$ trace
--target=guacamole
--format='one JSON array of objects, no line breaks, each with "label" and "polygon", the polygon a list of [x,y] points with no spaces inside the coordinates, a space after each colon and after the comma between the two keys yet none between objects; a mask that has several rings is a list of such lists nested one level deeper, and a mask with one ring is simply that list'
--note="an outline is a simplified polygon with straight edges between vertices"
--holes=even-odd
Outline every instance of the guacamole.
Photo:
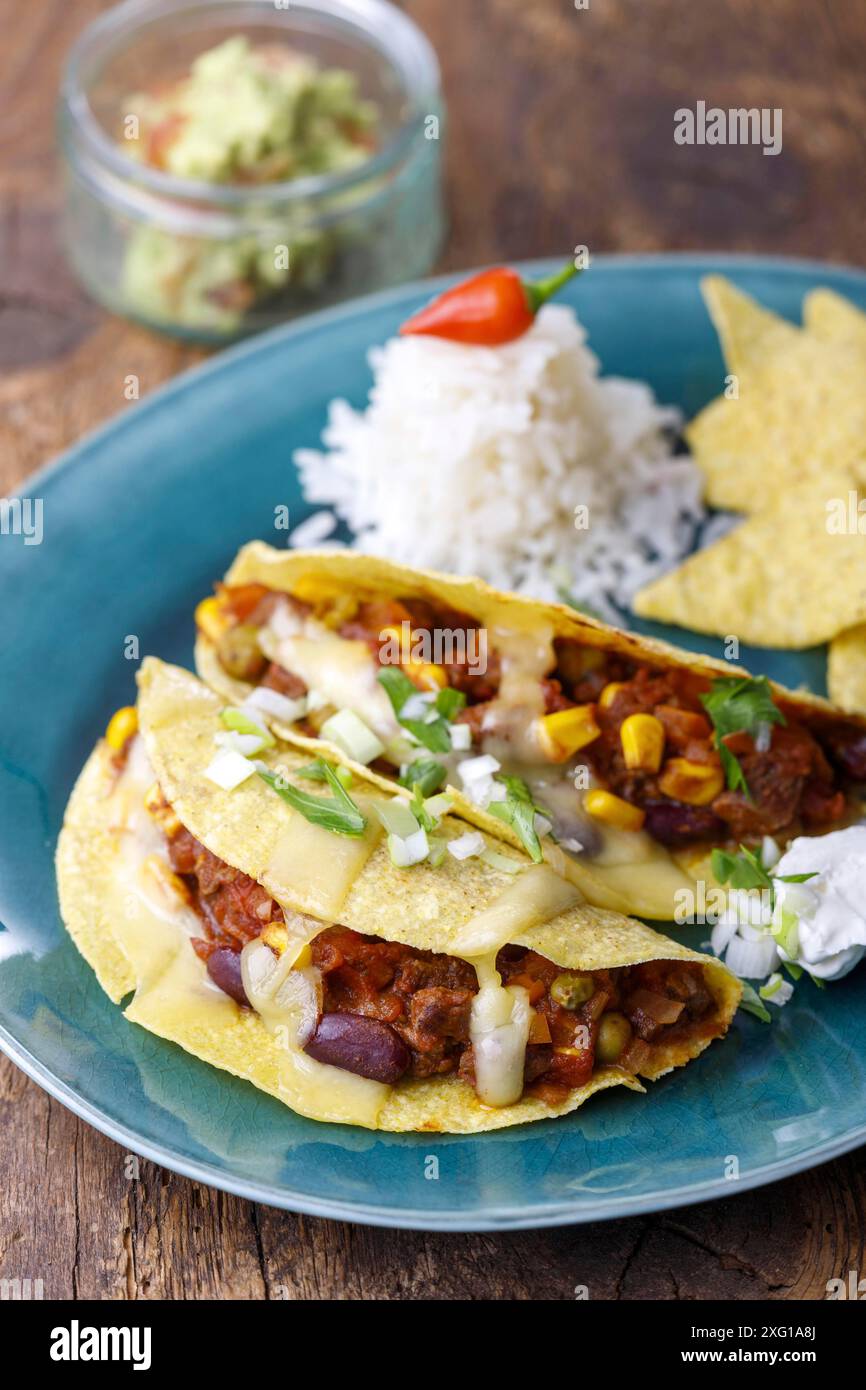
[{"label": "guacamole", "polygon": [[[133,139],[123,139],[123,150],[139,162],[179,178],[209,183],[258,186],[351,170],[367,161],[375,147],[378,113],[374,104],[359,97],[355,76],[345,70],[320,68],[314,61],[276,44],[256,46],[237,35],[199,56],[183,78],[128,99],[124,110],[138,117]],[[272,218],[266,230],[218,239],[187,237],[150,226],[137,227],[129,238],[124,267],[124,291],[130,305],[148,318],[188,328],[222,332],[239,330],[247,313],[262,300],[290,288],[311,290],[322,282],[338,249],[335,236],[310,227],[303,208],[295,209],[292,225],[274,226]]]}]

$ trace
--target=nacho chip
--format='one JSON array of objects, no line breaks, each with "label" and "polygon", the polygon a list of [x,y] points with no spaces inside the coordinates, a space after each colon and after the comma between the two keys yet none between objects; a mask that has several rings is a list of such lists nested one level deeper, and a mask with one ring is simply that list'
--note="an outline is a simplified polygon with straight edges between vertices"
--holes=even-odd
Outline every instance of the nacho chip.
[{"label": "nacho chip", "polygon": [[775,507],[750,518],[721,540],[690,557],[682,567],[645,588],[635,597],[634,610],[640,615],[700,631],[738,638],[754,645],[799,649],[823,642],[866,620],[866,537],[856,524],[866,516],[858,511],[861,495],[843,472],[818,479],[811,478],[781,489]]},{"label": "nacho chip", "polygon": [[866,350],[866,313],[832,290],[822,288],[812,292],[805,297],[803,311],[804,325],[810,334],[826,342],[845,343]]},{"label": "nacho chip", "polygon": [[841,633],[831,641],[828,653],[827,678],[830,697],[840,708],[853,713],[866,713],[866,623]]},{"label": "nacho chip", "polygon": [[737,398],[719,397],[698,414],[685,431],[687,441],[706,478],[706,499],[711,505],[736,511],[757,512],[773,506],[781,493],[800,480],[849,469],[854,473],[866,458],[866,343],[823,341],[764,310],[733,287],[715,278],[705,283],[708,306],[719,330],[728,366],[737,377]]}]

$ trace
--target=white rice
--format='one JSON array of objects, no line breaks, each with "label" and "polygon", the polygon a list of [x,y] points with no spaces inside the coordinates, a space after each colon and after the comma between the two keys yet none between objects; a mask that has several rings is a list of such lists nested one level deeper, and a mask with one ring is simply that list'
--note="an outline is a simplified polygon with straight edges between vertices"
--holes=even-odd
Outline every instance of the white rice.
[{"label": "white rice", "polygon": [[[569,597],[616,622],[636,590],[691,551],[703,516],[700,473],[687,455],[673,455],[671,439],[677,412],[659,406],[645,384],[599,376],[599,362],[586,345],[584,331],[569,307],[544,306],[530,331],[516,341],[494,349],[464,346],[429,337],[398,337],[369,353],[374,382],[366,409],[360,413],[341,400],[333,401],[323,439],[326,451],[298,450],[295,456],[307,500],[330,507],[352,528],[357,548],[419,566],[479,575],[501,588],[514,588],[541,597]],[[577,507],[588,507],[588,529],[577,528]]]}]

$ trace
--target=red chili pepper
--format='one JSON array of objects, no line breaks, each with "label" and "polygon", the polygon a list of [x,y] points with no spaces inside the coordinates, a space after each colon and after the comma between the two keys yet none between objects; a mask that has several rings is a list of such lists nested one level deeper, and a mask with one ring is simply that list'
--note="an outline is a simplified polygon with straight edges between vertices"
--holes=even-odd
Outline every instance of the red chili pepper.
[{"label": "red chili pepper", "polygon": [[516,339],[530,328],[540,307],[582,268],[571,262],[556,274],[541,282],[524,282],[512,268],[498,267],[483,272],[448,290],[404,323],[400,329],[401,335],[429,335],[471,345],[496,346]]}]

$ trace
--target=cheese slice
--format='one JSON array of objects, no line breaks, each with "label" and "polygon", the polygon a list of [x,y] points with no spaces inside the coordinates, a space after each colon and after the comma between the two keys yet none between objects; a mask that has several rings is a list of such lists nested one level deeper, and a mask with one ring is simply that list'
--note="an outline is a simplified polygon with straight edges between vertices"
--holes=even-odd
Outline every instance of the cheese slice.
[{"label": "cheese slice", "polygon": [[364,867],[383,832],[382,824],[367,799],[353,794],[353,798],[367,821],[367,827],[362,836],[340,835],[310,822],[299,812],[292,810],[289,823],[276,842],[267,870],[269,888],[279,902],[305,900],[311,914],[333,922],[337,920],[349,891]]},{"label": "cheese slice", "polygon": [[400,730],[386,692],[377,680],[379,664],[365,642],[341,637],[314,619],[306,619],[298,635],[279,636],[268,628],[263,628],[259,638],[261,647],[269,658],[301,678],[310,690],[338,709],[351,709],[387,744]]}]

